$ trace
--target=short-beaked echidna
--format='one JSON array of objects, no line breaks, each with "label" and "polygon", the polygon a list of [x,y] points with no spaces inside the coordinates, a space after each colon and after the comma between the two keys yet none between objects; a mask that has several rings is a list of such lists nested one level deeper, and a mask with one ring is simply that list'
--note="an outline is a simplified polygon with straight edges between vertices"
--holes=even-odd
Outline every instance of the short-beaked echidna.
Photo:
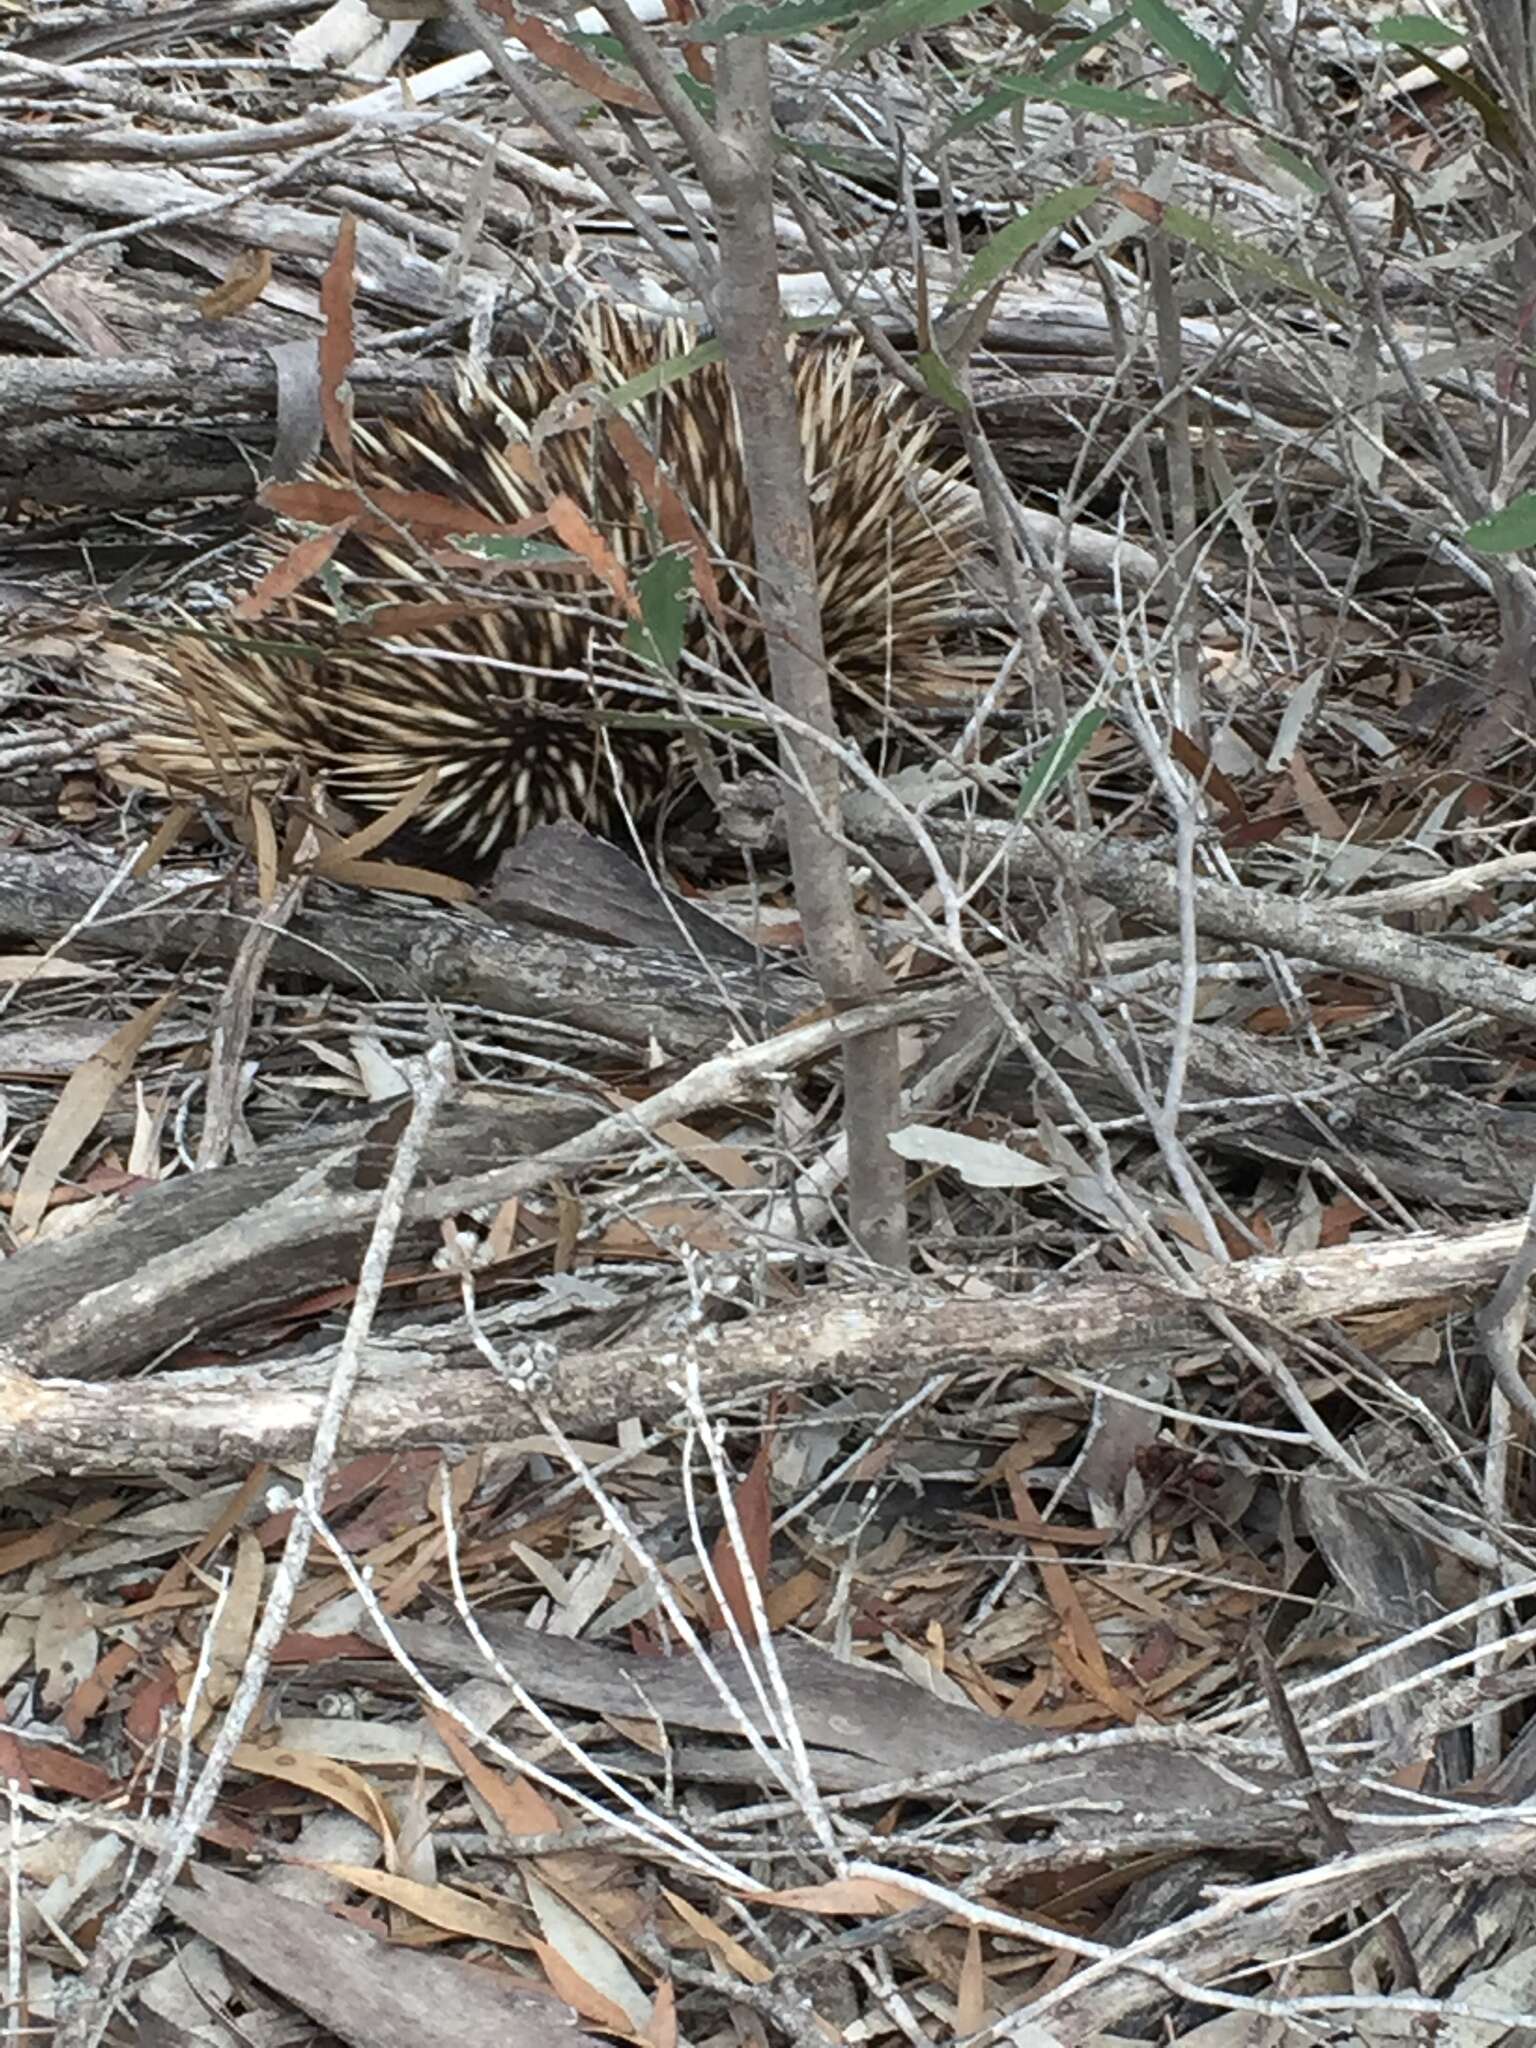
[{"label": "short-beaked echidna", "polygon": [[[585,316],[567,350],[534,356],[492,381],[462,376],[452,396],[427,395],[411,418],[355,429],[355,473],[316,472],[324,484],[355,488],[388,516],[356,518],[323,568],[248,624],[186,631],[156,642],[137,687],[139,729],[115,754],[115,765],[172,791],[269,788],[300,764],[349,812],[377,817],[436,772],[407,829],[447,855],[483,862],[536,825],[568,817],[604,833],[648,812],[665,792],[680,756],[681,696],[624,646],[631,613],[583,555],[488,567],[459,553],[443,570],[445,498],[500,523],[535,520],[563,493],[632,579],[663,551],[654,483],[644,491],[616,445],[604,404],[570,405],[684,356],[697,337],[678,322],[659,327],[611,310]],[[932,428],[902,391],[861,377],[856,342],[795,343],[793,359],[814,522],[825,644],[833,686],[845,707],[919,703],[960,674],[942,644],[963,610],[959,565],[975,536],[975,493],[932,460]],[[752,538],[735,409],[724,365],[711,359],[652,389],[624,412],[709,547],[719,589],[713,618],[694,598],[681,682],[694,687],[729,663],[741,705],[769,683],[750,587]],[[264,545],[271,564],[285,560],[302,529],[278,521]],[[398,492],[429,493],[437,502],[435,524],[416,525]],[[715,719],[732,718],[728,683],[710,699]]]}]

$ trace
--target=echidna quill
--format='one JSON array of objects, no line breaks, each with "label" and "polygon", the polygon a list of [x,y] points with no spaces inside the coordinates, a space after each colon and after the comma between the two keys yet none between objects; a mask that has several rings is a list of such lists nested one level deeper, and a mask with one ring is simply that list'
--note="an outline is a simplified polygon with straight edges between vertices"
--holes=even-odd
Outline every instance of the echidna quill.
[{"label": "echidna quill", "polygon": [[[390,516],[355,521],[320,574],[271,605],[255,624],[158,640],[138,696],[139,730],[115,750],[115,765],[174,792],[272,788],[301,765],[351,814],[381,816],[435,774],[407,830],[445,857],[486,862],[534,826],[568,818],[609,834],[652,811],[687,764],[678,694],[624,647],[629,616],[612,587],[580,554],[553,562],[439,565],[451,526],[415,527],[396,492],[431,493],[505,525],[530,519],[565,493],[632,580],[666,547],[647,497],[618,451],[602,403],[575,408],[577,425],[562,424],[562,400],[623,383],[695,346],[692,332],[610,312],[588,317],[567,353],[534,357],[492,385],[463,378],[453,397],[427,396],[412,419],[357,429],[354,486]],[[794,361],[829,669],[843,705],[917,704],[958,677],[943,648],[961,612],[960,564],[975,538],[975,493],[931,462],[932,430],[902,392],[856,378],[857,343],[797,344]],[[735,410],[724,366],[709,361],[645,396],[625,413],[709,546],[720,594],[711,609],[693,601],[681,680],[699,683],[692,655],[766,692],[768,672],[750,593],[752,536]],[[305,529],[278,522],[263,545],[275,565]],[[317,480],[344,488],[348,480],[328,469]]]}]

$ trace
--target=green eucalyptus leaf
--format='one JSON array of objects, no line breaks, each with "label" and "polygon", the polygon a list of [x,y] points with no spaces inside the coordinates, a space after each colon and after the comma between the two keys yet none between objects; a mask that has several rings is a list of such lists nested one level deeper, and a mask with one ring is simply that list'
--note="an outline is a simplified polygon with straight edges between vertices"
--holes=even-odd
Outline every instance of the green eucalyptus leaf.
[{"label": "green eucalyptus leaf", "polygon": [[1452,95],[1464,101],[1476,111],[1490,141],[1505,155],[1515,161],[1519,161],[1520,145],[1516,128],[1504,106],[1475,73],[1454,70],[1442,63],[1427,50],[1420,50],[1421,63],[1432,72]]},{"label": "green eucalyptus leaf", "polygon": [[1007,275],[1030,250],[1102,197],[1097,185],[1080,185],[1055,193],[1006,225],[978,248],[954,295],[957,303],[963,303]]},{"label": "green eucalyptus leaf", "polygon": [[1163,209],[1163,228],[1228,263],[1314,301],[1341,315],[1347,310],[1342,298],[1300,266],[1272,253],[1261,244],[1247,240],[1187,210],[1170,204]]},{"label": "green eucalyptus leaf", "polygon": [[1023,102],[1043,102],[1123,121],[1131,126],[1148,129],[1189,126],[1207,117],[1199,110],[1170,103],[1152,97],[1073,80],[1047,80],[1040,76],[1004,76],[992,92],[955,122],[949,132],[952,136],[972,128]]},{"label": "green eucalyptus leaf", "polygon": [[844,61],[857,59],[876,49],[922,31],[949,25],[977,10],[978,0],[884,0],[873,15],[848,37],[840,47],[839,55]]},{"label": "green eucalyptus leaf", "polygon": [[1468,528],[1464,537],[1467,546],[1479,553],[1505,554],[1536,546],[1536,492],[1526,492],[1514,499],[1500,511]]},{"label": "green eucalyptus leaf", "polygon": [[1043,63],[1038,74],[1044,80],[1060,77],[1073,70],[1098,48],[1110,45],[1132,19],[1131,10],[1125,9],[1109,18],[1090,33],[1079,36],[1065,43]]},{"label": "green eucalyptus leaf", "polygon": [[916,360],[915,366],[927,389],[937,400],[957,413],[964,413],[969,409],[968,400],[945,360],[935,349],[921,351]]},{"label": "green eucalyptus leaf", "polygon": [[641,617],[630,622],[624,639],[627,650],[675,677],[680,664],[693,587],[693,564],[685,551],[669,551],[656,557],[635,578]]},{"label": "green eucalyptus leaf", "polygon": [[1164,0],[1132,0],[1132,13],[1154,44],[1177,66],[1188,73],[1207,95],[1239,112],[1251,111],[1227,59],[1198,33]]},{"label": "green eucalyptus leaf", "polygon": [[1466,40],[1466,33],[1432,16],[1389,16],[1376,24],[1376,34],[1384,42],[1414,49],[1444,49],[1461,46]]},{"label": "green eucalyptus leaf", "polygon": [[620,384],[604,390],[603,396],[608,405],[616,409],[623,409],[653,395],[658,391],[693,374],[707,364],[721,360],[722,350],[718,341],[710,340],[701,343],[681,356],[669,357]]},{"label": "green eucalyptus leaf", "polygon": [[546,540],[477,534],[448,537],[448,544],[461,553],[485,559],[529,565],[579,566],[581,558],[570,550]]},{"label": "green eucalyptus leaf", "polygon": [[1019,793],[1015,812],[1016,818],[1023,819],[1033,814],[1038,805],[1069,775],[1108,714],[1103,707],[1092,707],[1079,715],[1064,734],[1047,747],[1026,776]]},{"label": "green eucalyptus leaf", "polygon": [[1321,195],[1327,191],[1327,180],[1304,160],[1282,145],[1267,139],[1261,143],[1262,154],[1273,164],[1314,194]]}]

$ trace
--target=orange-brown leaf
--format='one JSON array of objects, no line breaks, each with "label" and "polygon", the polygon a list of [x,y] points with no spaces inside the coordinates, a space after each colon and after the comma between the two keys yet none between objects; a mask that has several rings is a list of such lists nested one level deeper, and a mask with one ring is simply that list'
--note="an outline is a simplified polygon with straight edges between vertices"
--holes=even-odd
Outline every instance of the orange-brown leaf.
[{"label": "orange-brown leaf", "polygon": [[639,604],[632,591],[625,570],[608,544],[590,523],[569,494],[557,493],[547,507],[549,523],[563,545],[580,556],[634,617],[639,615]]},{"label": "orange-brown leaf", "polygon": [[258,301],[273,278],[273,260],[270,250],[247,248],[238,253],[221,283],[199,300],[198,310],[201,317],[209,321],[230,317]]},{"label": "orange-brown leaf", "polygon": [[628,422],[614,414],[605,421],[606,432],[655,517],[667,544],[687,548],[692,561],[694,585],[716,623],[724,624],[724,611],[713,563],[703,538],[676,489],[661,472],[649,449]]},{"label": "orange-brown leaf", "polygon": [[773,1970],[748,1950],[726,1929],[680,1894],[662,1886],[662,1894],[681,1920],[713,1950],[721,1962],[743,1982],[760,1984],[771,1981]]},{"label": "orange-brown leaf", "polygon": [[1113,185],[1105,195],[1128,212],[1155,226],[1162,224],[1165,208],[1162,202],[1136,187],[1121,182]]},{"label": "orange-brown leaf", "polygon": [[659,112],[651,96],[640,88],[614,78],[597,63],[556,34],[541,19],[520,13],[508,0],[485,0],[486,8],[500,17],[508,29],[537,59],[598,100],[653,117]]},{"label": "orange-brown leaf", "polygon": [[908,1911],[924,1903],[919,1894],[906,1890],[894,1881],[859,1877],[752,1895],[763,1902],[793,1909],[835,1915],[882,1917],[895,1913]]},{"label": "orange-brown leaf", "polygon": [[1224,826],[1235,826],[1245,821],[1247,812],[1241,795],[1230,779],[1216,766],[1207,752],[1189,735],[1175,727],[1170,734],[1170,748],[1175,758],[1202,788],[1209,793],[1227,814],[1223,822]]},{"label": "orange-brown leaf", "polygon": [[349,211],[341,216],[335,250],[322,280],[320,297],[324,323],[320,344],[321,411],[328,443],[345,472],[353,468],[351,403],[342,390],[355,353],[354,315],[356,291],[357,222]]},{"label": "orange-brown leaf", "polygon": [[53,1188],[96,1126],[118,1088],[128,1079],[140,1050],[175,997],[173,989],[119,1026],[99,1049],[80,1064],[66,1084],[39,1137],[17,1187],[12,1212],[13,1227],[19,1241],[33,1237],[46,1213]]},{"label": "orange-brown leaf", "polygon": [[344,518],[340,523],[321,533],[306,536],[298,541],[266,571],[255,586],[232,607],[234,617],[243,622],[260,620],[273,604],[288,598],[330,561],[352,521]]},{"label": "orange-brown leaf", "polygon": [[769,1441],[765,1438],[735,1495],[736,1514],[747,1557],[742,1561],[728,1527],[722,1530],[714,1548],[714,1565],[725,1605],[748,1641],[754,1640],[756,1634],[743,1568],[750,1570],[760,1592],[766,1593],[770,1558],[772,1514],[770,1484],[771,1454]]}]

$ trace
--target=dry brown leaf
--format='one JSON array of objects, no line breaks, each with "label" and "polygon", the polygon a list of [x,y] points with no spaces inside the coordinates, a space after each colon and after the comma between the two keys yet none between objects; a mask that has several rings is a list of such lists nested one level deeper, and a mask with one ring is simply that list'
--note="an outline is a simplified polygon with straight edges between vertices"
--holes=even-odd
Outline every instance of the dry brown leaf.
[{"label": "dry brown leaf", "polygon": [[128,1504],[128,1496],[113,1496],[71,1507],[67,1513],[43,1527],[0,1540],[0,1578],[24,1570],[37,1563],[68,1552],[75,1547],[84,1533],[114,1519]]},{"label": "dry brown leaf", "polygon": [[727,1217],[694,1203],[676,1202],[651,1205],[645,1213],[652,1230],[629,1218],[607,1225],[593,1248],[606,1257],[637,1257],[651,1260],[676,1248],[667,1245],[658,1233],[671,1232],[699,1251],[721,1253],[741,1248],[742,1236]]},{"label": "dry brown leaf", "polygon": [[584,1217],[583,1205],[564,1183],[556,1183],[553,1190],[556,1212],[557,1230],[552,1259],[552,1269],[557,1275],[570,1273],[573,1269]]},{"label": "dry brown leaf", "polygon": [[[437,1461],[434,1453],[398,1453],[385,1450],[360,1454],[338,1467],[327,1482],[322,1503],[323,1512],[334,1527],[344,1511],[353,1508],[388,1480],[402,1458],[414,1457],[430,1468]],[[284,1507],[258,1524],[256,1533],[264,1548],[272,1548],[286,1541],[296,1510],[292,1507]]]},{"label": "dry brown leaf", "polygon": [[1083,1656],[1078,1641],[1069,1631],[1056,1640],[1055,1655],[1064,1675],[1077,1689],[1129,1727],[1143,1717],[1140,1705],[1103,1672],[1102,1653],[1093,1658]]},{"label": "dry brown leaf", "polygon": [[320,297],[324,323],[319,349],[321,413],[328,443],[345,472],[353,469],[352,405],[343,388],[355,354],[355,325],[357,222],[353,214],[345,211],[340,219],[335,250],[322,279]]},{"label": "dry brown leaf", "polygon": [[139,1655],[138,1643],[124,1639],[115,1644],[102,1655],[94,1668],[75,1689],[61,1717],[63,1726],[75,1742],[81,1741],[90,1723],[105,1707],[116,1685],[135,1668]]},{"label": "dry brown leaf", "polygon": [[988,2004],[987,1983],[980,1930],[973,1925],[968,1929],[956,2000],[956,2031],[963,2037],[979,2033],[986,2022]]},{"label": "dry brown leaf", "polygon": [[559,1833],[561,1820],[542,1792],[524,1776],[511,1780],[477,1756],[452,1717],[435,1708],[427,1709],[428,1720],[466,1780],[510,1837]]},{"label": "dry brown leaf", "polygon": [[377,817],[325,850],[318,865],[322,868],[327,860],[357,861],[368,855],[410,821],[435,786],[438,770],[430,766],[395,803]]},{"label": "dry brown leaf", "polygon": [[1349,837],[1349,827],[1333,803],[1318,784],[1299,746],[1286,766],[1301,810],[1308,826],[1321,838],[1339,843]]},{"label": "dry brown leaf", "polygon": [[1352,1342],[1375,1357],[1381,1358],[1428,1326],[1439,1323],[1452,1307],[1450,1296],[1436,1295],[1381,1311],[1356,1313],[1340,1319],[1340,1325]]},{"label": "dry brown leaf", "polygon": [[232,606],[232,616],[243,623],[259,621],[273,604],[289,597],[328,563],[352,525],[352,518],[344,516],[324,531],[301,538],[267,570],[249,592]]},{"label": "dry brown leaf", "polygon": [[259,300],[272,280],[274,262],[268,249],[245,248],[237,252],[221,283],[198,300],[198,312],[204,320],[213,321],[230,317],[248,308]]},{"label": "dry brown leaf", "polygon": [[462,600],[404,602],[370,608],[366,620],[353,621],[339,629],[340,640],[377,640],[400,638],[442,625],[455,625],[497,612],[502,606],[494,602],[478,603]]},{"label": "dry brown leaf", "polygon": [[1135,1707],[1112,1681],[1094,1629],[1082,1606],[1068,1573],[1060,1562],[1052,1544],[1037,1544],[1037,1561],[1042,1586],[1064,1629],[1056,1650],[1066,1664],[1069,1660],[1074,1681],[1130,1724],[1137,1718]]},{"label": "dry brown leaf", "polygon": [[261,1605],[265,1561],[262,1547],[251,1531],[241,1529],[236,1538],[236,1560],[225,1597],[216,1617],[205,1696],[213,1704],[223,1704],[231,1697],[244,1667]]},{"label": "dry brown leaf", "polygon": [[1154,1707],[1164,1700],[1186,1689],[1217,1664],[1227,1661],[1226,1652],[1213,1649],[1198,1655],[1184,1658],[1161,1675],[1149,1678],[1144,1689],[1144,1698],[1148,1707]]},{"label": "dry brown leaf", "polygon": [[393,1850],[394,1823],[387,1805],[371,1783],[360,1773],[344,1763],[285,1746],[271,1747],[255,1743],[238,1745],[232,1760],[234,1767],[261,1778],[278,1781],[312,1793],[352,1814],[377,1834],[386,1852]]},{"label": "dry brown leaf", "polygon": [[1325,1206],[1321,1216],[1318,1242],[1321,1247],[1345,1243],[1355,1227],[1366,1219],[1369,1213],[1349,1196],[1339,1196]]},{"label": "dry brown leaf", "polygon": [[771,1967],[756,1958],[737,1940],[716,1922],[679,1895],[662,1886],[662,1894],[674,1911],[716,1954],[720,1960],[744,1982],[759,1984],[770,1981],[773,1975]]},{"label": "dry brown leaf", "polygon": [[258,797],[253,796],[250,804],[249,821],[257,865],[258,896],[264,907],[271,908],[276,902],[279,883],[279,855],[276,829],[270,806]]},{"label": "dry brown leaf", "polygon": [[1135,216],[1155,226],[1161,223],[1164,213],[1164,202],[1134,186],[1121,182],[1115,182],[1104,195]]},{"label": "dry brown leaf", "polygon": [[774,1632],[788,1627],[813,1607],[827,1592],[827,1580],[821,1571],[811,1567],[804,1567],[765,1594],[764,1603],[770,1627]]},{"label": "dry brown leaf", "polygon": [[641,2036],[649,2048],[676,2048],[678,2037],[675,1990],[669,1978],[659,1984],[653,2001],[651,2017]]},{"label": "dry brown leaf", "polygon": [[384,890],[393,893],[419,895],[450,904],[469,902],[475,892],[469,884],[434,871],[388,861],[342,859],[337,853],[326,853],[317,864],[315,871],[328,881],[363,888]]},{"label": "dry brown leaf", "polygon": [[105,968],[59,957],[0,954],[0,984],[24,986],[32,982],[103,978],[107,972]]},{"label": "dry brown leaf", "polygon": [[117,1090],[127,1080],[140,1049],[176,997],[171,990],[118,1028],[101,1048],[80,1065],[66,1083],[25,1168],[15,1194],[11,1218],[17,1239],[23,1243],[35,1237],[58,1181],[103,1116]]},{"label": "dry brown leaf", "polygon": [[124,1717],[124,1731],[135,1750],[146,1751],[160,1739],[167,1715],[176,1711],[179,1697],[177,1673],[167,1656],[147,1664],[144,1677],[132,1693]]},{"label": "dry brown leaf", "polygon": [[569,1965],[552,1944],[534,1937],[529,1944],[542,1964],[551,1989],[564,2003],[605,2030],[626,2037],[632,2037],[633,2029],[626,2015],[611,2001],[603,1996]]},{"label": "dry brown leaf", "polygon": [[1225,829],[1246,822],[1247,811],[1240,793],[1230,779],[1216,766],[1207,752],[1188,734],[1174,727],[1170,733],[1170,750],[1177,761],[1227,814],[1221,822]]},{"label": "dry brown leaf", "polygon": [[712,1140],[683,1123],[675,1121],[656,1126],[653,1135],[674,1148],[681,1157],[714,1176],[730,1188],[738,1190],[759,1190],[763,1184],[762,1178],[738,1148]]},{"label": "dry brown leaf", "polygon": [[[755,1641],[756,1631],[745,1576],[748,1571],[760,1592],[766,1594],[771,1557],[772,1504],[770,1483],[772,1462],[770,1440],[765,1434],[750,1469],[736,1490],[734,1501],[745,1557],[733,1540],[729,1525],[722,1529],[714,1547],[713,1560],[723,1602],[746,1641]],[[713,1627],[720,1628],[724,1618],[712,1613]]]},{"label": "dry brown leaf", "polygon": [[752,1901],[833,1916],[878,1917],[909,1911],[925,1903],[919,1894],[906,1890],[893,1880],[861,1878],[832,1881],[819,1885],[745,1895]]},{"label": "dry brown leaf", "polygon": [[603,1717],[604,1723],[616,1733],[650,1755],[664,1758],[669,1752],[670,1744],[665,1729],[652,1719],[607,1713]]},{"label": "dry brown leaf", "polygon": [[413,1880],[366,1866],[322,1861],[311,1866],[345,1884],[413,1914],[417,1919],[448,1933],[525,1951],[539,1947],[518,1912],[443,1885],[423,1885]]},{"label": "dry brown leaf", "polygon": [[[602,2025],[613,2025],[612,2014],[623,2031],[643,2029],[650,2017],[651,2002],[626,1961],[626,1947],[600,1919],[587,1900],[579,1883],[571,1889],[551,1883],[541,1864],[538,1874],[525,1869],[522,1879],[532,1907],[538,1918],[546,1947],[540,1950],[551,1984],[566,2001]],[[552,1967],[552,1957],[569,1976],[561,1978]],[[640,1957],[630,1948],[627,1955],[640,1965]]]},{"label": "dry brown leaf", "polygon": [[629,423],[615,414],[604,420],[606,432],[656,518],[666,544],[687,549],[692,562],[694,586],[710,614],[720,624],[725,624],[725,613],[712,560],[703,539],[673,484],[662,474],[652,454]]},{"label": "dry brown leaf", "polygon": [[26,1790],[51,1789],[74,1799],[92,1803],[103,1802],[120,1795],[124,1789],[107,1770],[68,1751],[18,1738],[7,1730],[0,1730],[0,1775],[15,1778]]},{"label": "dry brown leaf", "polygon": [[557,493],[548,506],[548,522],[563,545],[582,558],[632,616],[640,617],[640,605],[632,591],[626,572],[610,546],[592,526],[569,494]]},{"label": "dry brown leaf", "polygon": [[[684,37],[682,44],[684,60],[692,76],[708,89],[713,87],[713,76],[706,52],[697,42]],[[665,0],[666,19],[677,27],[686,28],[699,18],[694,0]],[[926,332],[926,325],[921,331]]]},{"label": "dry brown leaf", "polygon": [[235,1493],[231,1495],[217,1519],[186,1553],[167,1569],[149,1597],[122,1611],[123,1618],[146,1619],[185,1593],[192,1573],[217,1551],[232,1531],[243,1526],[248,1512],[265,1493],[271,1469],[263,1462],[255,1467]]},{"label": "dry brown leaf", "polygon": [[652,97],[641,88],[614,78],[591,58],[558,35],[541,18],[521,13],[507,0],[485,0],[490,11],[498,15],[512,34],[538,59],[551,70],[568,78],[582,92],[602,102],[654,117],[658,110]]},{"label": "dry brown leaf", "polygon": [[310,481],[266,484],[257,492],[258,503],[279,516],[302,524],[329,527],[351,520],[359,531],[376,538],[398,540],[399,527],[423,536],[470,535],[523,539],[542,531],[548,522],[541,513],[513,523],[501,520],[471,505],[426,490],[371,489],[366,498],[354,487]]},{"label": "dry brown leaf", "polygon": [[500,1204],[485,1235],[483,1250],[487,1264],[495,1264],[510,1256],[516,1239],[522,1206],[521,1198],[513,1196]]}]

